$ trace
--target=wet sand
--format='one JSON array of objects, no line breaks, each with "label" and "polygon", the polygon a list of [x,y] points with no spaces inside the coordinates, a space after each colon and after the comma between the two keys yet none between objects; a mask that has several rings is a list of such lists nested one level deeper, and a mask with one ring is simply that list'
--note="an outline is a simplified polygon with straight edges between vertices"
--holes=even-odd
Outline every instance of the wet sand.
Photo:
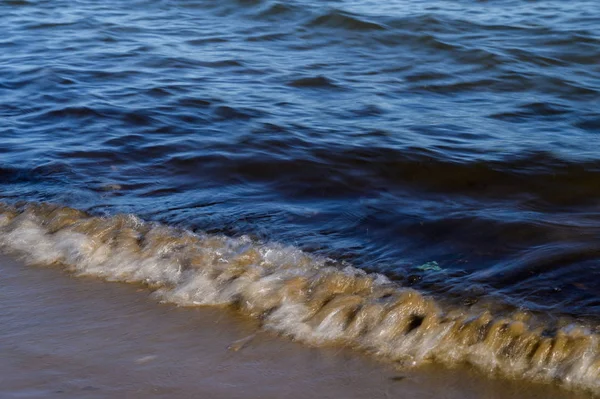
[{"label": "wet sand", "polygon": [[351,350],[337,347],[313,348],[258,330],[256,322],[240,316],[225,308],[182,308],[167,304],[158,304],[145,288],[121,283],[107,283],[93,278],[75,278],[58,269],[27,266],[6,257],[0,257],[0,295],[4,309],[0,314],[0,397],[7,398],[189,398],[195,397],[218,398],[386,398],[390,397],[409,398],[583,398],[588,396],[558,389],[552,386],[489,378],[468,369],[450,370],[429,366],[408,370],[399,370]]}]

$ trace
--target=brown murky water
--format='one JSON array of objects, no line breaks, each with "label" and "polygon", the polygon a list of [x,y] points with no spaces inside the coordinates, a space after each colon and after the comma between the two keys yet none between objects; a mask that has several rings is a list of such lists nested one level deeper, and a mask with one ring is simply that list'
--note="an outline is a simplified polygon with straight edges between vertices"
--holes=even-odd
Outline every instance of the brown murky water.
[{"label": "brown murky water", "polygon": [[134,285],[107,283],[91,278],[74,278],[57,269],[26,266],[9,258],[0,257],[0,295],[3,306],[0,317],[0,397],[7,398],[268,398],[489,398],[497,399],[532,398],[549,399],[586,397],[545,385],[486,378],[469,370],[441,370],[430,366],[404,371],[378,363],[353,351],[338,347],[312,348],[286,340],[265,332],[258,332],[254,322],[221,308],[181,308],[167,304],[156,304],[147,291]]}]

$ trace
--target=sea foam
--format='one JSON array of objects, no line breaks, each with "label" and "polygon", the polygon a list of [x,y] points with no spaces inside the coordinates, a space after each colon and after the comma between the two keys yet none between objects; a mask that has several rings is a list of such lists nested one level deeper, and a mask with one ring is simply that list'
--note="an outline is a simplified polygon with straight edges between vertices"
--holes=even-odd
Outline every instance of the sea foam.
[{"label": "sea foam", "polygon": [[262,327],[313,345],[339,344],[353,347],[405,366],[415,366],[432,361],[451,366],[468,363],[487,373],[536,381],[555,382],[567,388],[582,389],[595,393],[600,393],[600,362],[598,336],[594,326],[568,321],[553,322],[521,310],[501,314],[466,306],[447,306],[415,290],[401,286],[380,274],[368,273],[351,266],[340,268],[329,266],[326,259],[312,255],[292,246],[256,242],[247,237],[232,238],[220,235],[201,234],[156,223],[145,222],[132,215],[96,217],[72,208],[43,204],[28,203],[17,207],[0,204],[0,248],[34,265],[58,265],[77,275],[98,277],[106,280],[146,284],[159,300],[186,306],[230,306],[261,321]]}]

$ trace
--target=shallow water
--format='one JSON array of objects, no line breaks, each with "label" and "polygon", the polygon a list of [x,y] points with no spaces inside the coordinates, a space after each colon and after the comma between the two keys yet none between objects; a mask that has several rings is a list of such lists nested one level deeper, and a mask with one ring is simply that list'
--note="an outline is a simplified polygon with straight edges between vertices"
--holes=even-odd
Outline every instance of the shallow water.
[{"label": "shallow water", "polygon": [[600,122],[600,26],[596,1],[388,2],[361,0],[318,1],[230,0],[193,2],[188,0],[118,2],[15,0],[0,3],[0,200],[9,203],[47,201],[110,217],[121,213],[221,239],[223,235],[256,248],[286,248],[321,268],[362,270],[432,297],[441,310],[480,314],[491,309],[494,318],[530,311],[548,331],[538,335],[554,339],[563,324],[580,326],[595,338],[600,312],[600,251],[596,248],[600,229],[600,152],[597,145]]},{"label": "shallow water", "polygon": [[0,249],[21,259],[28,265],[59,266],[79,277],[91,276],[109,281],[142,284],[151,289],[156,300],[186,307],[211,306],[232,308],[256,320],[262,328],[314,346],[340,345],[360,350],[405,369],[435,363],[452,367],[470,365],[486,375],[557,384],[565,388],[598,393],[600,386],[600,357],[598,325],[566,317],[515,309],[502,302],[484,298],[475,304],[459,305],[425,296],[417,291],[402,286],[379,273],[371,273],[349,266],[344,268],[328,265],[328,259],[304,252],[295,247],[254,241],[246,236],[235,238],[212,234],[199,234],[155,223],[147,223],[134,216],[94,217],[76,209],[44,204],[25,204],[19,207],[2,207],[0,215]]},{"label": "shallow water", "polygon": [[[113,397],[122,398],[183,398],[198,397],[223,398],[345,398],[438,398],[441,391],[446,399],[557,399],[566,397],[565,392],[549,386],[486,379],[474,372],[446,370],[433,367],[420,371],[399,371],[338,347],[310,349],[256,330],[256,324],[221,309],[182,309],[167,305],[158,306],[148,299],[145,291],[132,286],[105,284],[93,279],[74,279],[53,269],[28,268],[19,263],[0,256],[0,293],[4,311],[0,313],[0,395],[4,398],[70,398],[87,399]],[[569,399],[582,399],[587,396],[568,393]],[[470,382],[467,390],[464,383],[467,378]]]}]

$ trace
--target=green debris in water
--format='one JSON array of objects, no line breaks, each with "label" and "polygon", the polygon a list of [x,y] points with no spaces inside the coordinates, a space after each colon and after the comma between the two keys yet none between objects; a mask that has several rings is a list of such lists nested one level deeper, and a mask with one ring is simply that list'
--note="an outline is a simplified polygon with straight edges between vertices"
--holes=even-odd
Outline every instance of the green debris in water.
[{"label": "green debris in water", "polygon": [[432,261],[425,263],[415,268],[419,269],[417,270],[428,271],[442,271],[442,269],[438,264],[436,261]]}]

